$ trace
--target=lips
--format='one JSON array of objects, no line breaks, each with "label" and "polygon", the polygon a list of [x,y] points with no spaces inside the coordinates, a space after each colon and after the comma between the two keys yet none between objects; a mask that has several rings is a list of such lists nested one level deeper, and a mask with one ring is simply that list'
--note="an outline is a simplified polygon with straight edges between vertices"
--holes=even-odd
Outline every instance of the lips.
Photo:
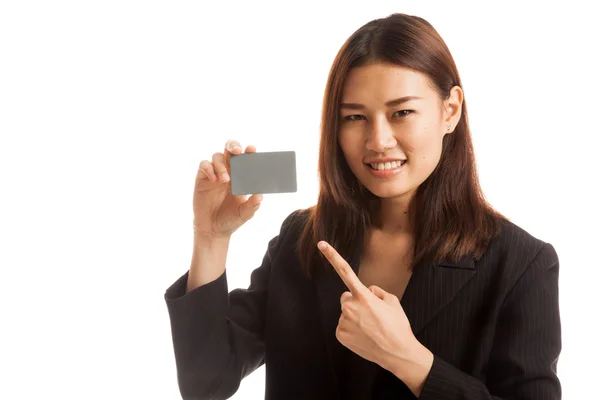
[{"label": "lips", "polygon": [[[389,162],[385,164],[382,163],[377,164],[378,169],[374,169],[372,165],[368,164],[366,166],[370,174],[375,177],[379,179],[387,180],[388,179],[392,179],[402,174],[405,168],[406,162],[402,162],[399,164],[395,162]],[[389,165],[389,168],[386,168],[386,165]],[[379,169],[382,165],[383,164],[383,168]],[[396,167],[392,167],[393,164]]]},{"label": "lips", "polygon": [[367,163],[367,164],[371,169],[376,170],[392,170],[401,166],[405,164],[406,160],[392,160],[388,161],[384,161]]}]

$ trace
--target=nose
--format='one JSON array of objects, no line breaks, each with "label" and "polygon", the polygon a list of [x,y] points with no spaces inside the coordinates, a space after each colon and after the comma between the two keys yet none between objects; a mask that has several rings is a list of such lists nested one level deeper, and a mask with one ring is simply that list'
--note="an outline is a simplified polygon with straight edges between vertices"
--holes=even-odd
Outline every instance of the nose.
[{"label": "nose", "polygon": [[397,142],[394,136],[392,128],[387,120],[382,120],[380,119],[373,122],[368,129],[365,146],[368,150],[381,153],[396,146]]}]

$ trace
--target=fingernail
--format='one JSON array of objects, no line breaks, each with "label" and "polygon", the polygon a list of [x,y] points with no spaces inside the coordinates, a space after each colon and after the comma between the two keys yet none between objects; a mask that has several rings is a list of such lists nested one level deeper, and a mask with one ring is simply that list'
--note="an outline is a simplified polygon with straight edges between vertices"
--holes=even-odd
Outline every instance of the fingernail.
[{"label": "fingernail", "polygon": [[324,242],[320,242],[319,241],[318,246],[321,250],[325,250],[327,247],[326,243]]},{"label": "fingernail", "polygon": [[223,173],[221,176],[222,180],[226,182],[229,180],[229,175],[227,173]]},{"label": "fingernail", "polygon": [[263,199],[263,195],[262,194],[259,194],[257,195],[257,199],[260,203]]}]

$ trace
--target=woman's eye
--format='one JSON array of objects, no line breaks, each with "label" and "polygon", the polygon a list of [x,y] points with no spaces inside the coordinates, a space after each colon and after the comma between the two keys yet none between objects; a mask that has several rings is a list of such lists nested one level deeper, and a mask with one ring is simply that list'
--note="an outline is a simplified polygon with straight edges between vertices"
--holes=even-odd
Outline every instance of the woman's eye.
[{"label": "woman's eye", "polygon": [[402,113],[406,112],[406,114],[402,114],[399,116],[406,116],[414,112],[413,110],[400,110],[395,113]]},{"label": "woman's eye", "polygon": [[364,117],[361,115],[349,115],[345,117],[344,118],[344,119],[350,121],[354,121],[358,119],[358,117]]},{"label": "woman's eye", "polygon": [[[364,118],[364,115],[355,114],[353,115],[349,115],[344,117],[344,120],[351,121],[356,121]],[[404,117],[409,115],[413,113],[415,111],[413,110],[399,110],[394,113],[394,115],[399,114],[400,117]]]}]

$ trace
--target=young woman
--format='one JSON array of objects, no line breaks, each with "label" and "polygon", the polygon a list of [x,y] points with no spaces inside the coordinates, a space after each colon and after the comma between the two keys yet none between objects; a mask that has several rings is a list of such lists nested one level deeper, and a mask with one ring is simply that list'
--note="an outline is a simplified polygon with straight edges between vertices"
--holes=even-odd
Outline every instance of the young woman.
[{"label": "young woman", "polygon": [[[228,173],[230,155],[243,152],[238,142],[228,141],[225,151],[201,162],[195,185],[194,204],[195,243],[191,268],[164,293],[170,317],[180,392],[184,399],[226,399],[235,393],[244,377],[266,363],[266,399],[560,399],[562,390],[555,371],[562,343],[558,299],[558,257],[552,245],[532,236],[491,208],[486,202],[479,186],[461,81],[450,52],[434,28],[422,18],[400,14],[366,23],[345,42],[332,66],[324,95],[319,165],[321,185],[317,205],[291,213],[282,224],[280,234],[271,240],[261,265],[252,272],[250,287],[228,292],[225,264],[230,236],[258,210],[262,196],[231,196]],[[243,151],[255,152],[253,145]]]}]

